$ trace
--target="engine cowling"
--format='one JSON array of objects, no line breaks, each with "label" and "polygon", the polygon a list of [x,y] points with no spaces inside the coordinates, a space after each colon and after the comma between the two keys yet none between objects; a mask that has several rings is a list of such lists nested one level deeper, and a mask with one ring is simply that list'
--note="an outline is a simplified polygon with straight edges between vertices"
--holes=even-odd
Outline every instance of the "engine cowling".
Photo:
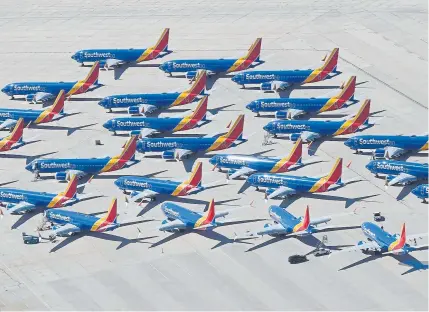
[{"label": "engine cowling", "polygon": [[374,158],[384,158],[385,156],[385,152],[384,148],[378,148],[374,151],[373,156],[374,154]]},{"label": "engine cowling", "polygon": [[227,172],[228,177],[235,173],[237,170],[238,169],[228,169]]},{"label": "engine cowling", "polygon": [[286,111],[279,111],[275,112],[275,118],[278,119],[287,119],[288,117],[288,112]]},{"label": "engine cowling", "polygon": [[197,71],[190,71],[185,74],[186,78],[190,80],[194,79],[197,75]]},{"label": "engine cowling", "polygon": [[272,188],[267,188],[269,189],[266,189],[265,193],[267,197],[273,193],[276,189]]},{"label": "engine cowling", "polygon": [[142,113],[142,108],[138,106],[130,106],[128,109],[128,114],[133,115],[141,115]]},{"label": "engine cowling", "polygon": [[5,206],[6,209],[12,209],[16,204],[11,203],[7,203]]},{"label": "engine cowling", "polygon": [[29,94],[25,96],[26,101],[32,103],[33,103],[34,97],[35,99],[35,94]]},{"label": "engine cowling", "polygon": [[271,91],[275,89],[272,89],[273,86],[271,82],[263,82],[265,83],[261,83],[260,88],[263,91]]},{"label": "engine cowling", "polygon": [[296,142],[301,136],[301,134],[299,133],[294,133],[290,135],[290,140],[294,142]]},{"label": "engine cowling", "polygon": [[387,178],[388,183],[389,182],[395,178],[397,176],[393,175],[387,175],[386,180]]},{"label": "engine cowling", "polygon": [[58,172],[56,173],[55,174],[55,179],[59,181],[67,181],[67,173],[65,172]]},{"label": "engine cowling", "polygon": [[175,159],[175,152],[173,151],[164,151],[162,154],[162,158],[164,159],[171,160]]}]

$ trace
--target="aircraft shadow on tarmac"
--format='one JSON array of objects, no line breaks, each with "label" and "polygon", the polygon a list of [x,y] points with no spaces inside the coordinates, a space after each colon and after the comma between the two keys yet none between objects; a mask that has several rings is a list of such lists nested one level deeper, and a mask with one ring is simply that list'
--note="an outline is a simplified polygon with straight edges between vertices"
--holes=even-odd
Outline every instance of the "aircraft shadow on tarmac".
[{"label": "aircraft shadow on tarmac", "polygon": [[66,130],[67,132],[67,136],[69,136],[75,132],[81,130],[92,130],[90,129],[85,129],[92,126],[97,125],[97,123],[90,123],[92,124],[88,124],[80,126],[75,127],[57,126],[47,126],[37,125],[38,130],[39,129],[48,130],[58,130],[62,131]]},{"label": "aircraft shadow on tarmac", "polygon": [[[304,244],[311,247],[316,248],[324,244],[321,241],[313,235],[297,236],[287,234],[285,235],[275,236],[268,240],[262,243],[252,247],[245,251],[248,252],[253,251],[270,245],[286,239],[294,238],[297,239]],[[317,233],[324,233],[336,231],[350,230],[355,229],[360,229],[362,226],[340,226],[342,227],[329,228],[317,230],[316,234]],[[325,247],[331,250],[340,250],[343,248],[353,246],[351,245],[330,245]]]},{"label": "aircraft shadow on tarmac", "polygon": [[[400,265],[411,267],[410,269],[400,275],[405,275],[417,271],[424,270],[428,270],[428,262],[421,262],[410,254],[399,255],[391,254],[376,254],[364,252],[362,253],[371,255],[367,257],[355,262],[340,269],[337,271],[342,271],[347,270],[353,267],[357,266],[379,259],[383,258],[387,256],[390,256],[394,258],[398,261]],[[428,246],[424,246],[416,250],[428,250]]]},{"label": "aircraft shadow on tarmac", "polygon": [[[85,232],[83,233],[78,233],[74,235],[67,237],[60,242],[54,247],[50,251],[51,253],[63,248],[78,239],[85,236],[93,237],[105,240],[120,242],[120,245],[116,249],[120,249],[132,243],[143,243],[145,240],[157,237],[158,236],[153,236],[131,239],[125,238],[114,234],[103,232]],[[140,220],[132,222],[129,222],[121,224],[121,227],[125,226],[129,226],[144,223],[154,221],[153,218],[149,220]],[[56,239],[52,242],[56,243]]]}]

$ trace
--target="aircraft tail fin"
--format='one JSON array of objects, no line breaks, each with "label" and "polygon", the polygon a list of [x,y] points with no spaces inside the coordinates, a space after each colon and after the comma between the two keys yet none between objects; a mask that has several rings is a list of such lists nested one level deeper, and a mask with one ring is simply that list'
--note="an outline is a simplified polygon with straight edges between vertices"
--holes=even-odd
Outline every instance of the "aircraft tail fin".
[{"label": "aircraft tail fin", "polygon": [[85,79],[82,81],[83,83],[86,87],[87,88],[93,85],[97,85],[98,83],[99,73],[100,69],[100,65],[99,61],[96,61],[93,65],[91,69]]},{"label": "aircraft tail fin", "polygon": [[76,197],[77,191],[78,180],[78,176],[77,175],[73,175],[70,180],[67,186],[65,191],[63,193],[64,196],[68,198],[72,198]]},{"label": "aircraft tail fin", "polygon": [[293,229],[294,234],[295,233],[299,232],[303,232],[307,230],[308,229],[310,225],[310,221],[309,206],[307,205],[304,216],[303,217],[300,222],[295,225]]},{"label": "aircraft tail fin", "polygon": [[370,107],[371,101],[370,99],[366,99],[358,112],[354,117],[353,119],[353,123],[355,127],[360,127],[361,125],[368,124],[370,112]]},{"label": "aircraft tail fin", "polygon": [[184,183],[186,183],[194,187],[200,187],[202,183],[202,162],[197,162],[196,165],[192,171],[190,176],[188,180]]},{"label": "aircraft tail fin", "polygon": [[121,154],[117,156],[114,157],[125,161],[133,160],[135,159],[136,147],[138,139],[138,135],[134,135],[130,137],[127,142],[124,146]]},{"label": "aircraft tail fin", "polygon": [[262,38],[257,38],[250,48],[249,48],[248,52],[244,58],[245,60],[251,64],[251,63],[255,62],[259,62],[260,60],[261,47],[262,43]]},{"label": "aircraft tail fin", "polygon": [[403,223],[400,235],[398,235],[396,240],[392,243],[390,245],[388,249],[389,251],[393,251],[402,249],[405,246],[406,242],[406,230],[405,223]]},{"label": "aircraft tail fin", "polygon": [[303,145],[302,140],[300,137],[295,143],[293,148],[287,157],[283,158],[286,160],[287,158],[287,162],[295,164],[296,163],[301,163],[302,161],[302,147]]},{"label": "aircraft tail fin", "polygon": [[326,56],[321,60],[325,62],[324,63],[318,70],[322,73],[324,73],[323,76],[324,76],[332,72],[336,72],[337,68],[338,59],[339,55],[339,48],[334,48],[330,54],[329,56]]},{"label": "aircraft tail fin", "polygon": [[215,217],[216,213],[215,212],[215,203],[214,199],[212,199],[209,204],[206,214],[204,215],[205,221],[204,219],[204,224],[209,224],[215,221]]},{"label": "aircraft tail fin", "polygon": [[207,109],[208,103],[208,96],[204,96],[200,101],[194,112],[188,118],[197,122],[203,121],[206,120]]},{"label": "aircraft tail fin", "polygon": [[105,222],[110,223],[117,223],[117,198],[114,198],[112,201],[107,213],[105,217],[104,218]]},{"label": "aircraft tail fin", "polygon": [[65,93],[64,90],[61,90],[59,94],[57,96],[54,103],[49,107],[44,112],[53,113],[56,115],[64,112]]},{"label": "aircraft tail fin", "polygon": [[7,139],[10,141],[15,142],[20,142],[22,141],[24,125],[24,119],[20,117],[14,128],[12,132],[8,135]]},{"label": "aircraft tail fin", "polygon": [[340,92],[335,98],[341,100],[341,104],[343,104],[348,101],[353,99],[354,97],[355,90],[356,84],[356,76],[351,76],[347,82],[342,86],[342,90]]},{"label": "aircraft tail fin", "polygon": [[244,127],[244,114],[238,116],[238,117],[228,132],[224,135],[222,136],[226,139],[234,140],[241,140],[242,138]]},{"label": "aircraft tail fin", "polygon": [[339,157],[331,170],[331,171],[325,178],[328,185],[337,184],[341,184],[342,171],[342,167],[343,159]]},{"label": "aircraft tail fin", "polygon": [[201,70],[196,77],[191,87],[187,92],[191,96],[194,98],[199,95],[201,95],[205,93],[207,80],[207,71],[205,70]]},{"label": "aircraft tail fin", "polygon": [[165,28],[158,41],[152,48],[154,50],[159,54],[161,52],[165,52],[168,50],[169,38],[169,33],[170,29],[169,28]]}]

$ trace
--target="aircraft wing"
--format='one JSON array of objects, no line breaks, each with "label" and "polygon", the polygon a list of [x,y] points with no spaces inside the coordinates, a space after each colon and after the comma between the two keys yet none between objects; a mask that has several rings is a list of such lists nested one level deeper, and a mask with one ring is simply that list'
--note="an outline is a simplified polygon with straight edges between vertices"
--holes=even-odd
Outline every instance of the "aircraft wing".
[{"label": "aircraft wing", "polygon": [[176,159],[181,160],[186,156],[191,155],[193,152],[191,150],[183,149],[175,149],[175,153]]},{"label": "aircraft wing", "polygon": [[0,124],[0,130],[3,129],[10,129],[14,127],[16,125],[17,121],[18,120],[11,119],[7,119]]},{"label": "aircraft wing", "polygon": [[147,137],[151,135],[157,131],[157,130],[152,129],[148,128],[144,128],[142,129],[141,129],[140,133],[140,137],[143,138]]},{"label": "aircraft wing", "polygon": [[130,198],[134,201],[136,201],[143,198],[149,198],[154,197],[160,193],[147,189],[141,192],[137,192],[139,193],[135,195]]},{"label": "aircraft wing", "polygon": [[406,151],[402,148],[401,148],[390,146],[386,147],[385,148],[385,157],[388,158],[392,158],[397,157],[405,153]]},{"label": "aircraft wing", "polygon": [[365,242],[360,242],[356,245],[352,247],[346,248],[339,251],[333,252],[330,255],[330,256],[336,254],[334,255],[344,252],[359,251],[367,249],[377,250],[378,251],[380,250],[380,246],[376,243],[373,241],[369,241]]},{"label": "aircraft wing", "polygon": [[67,224],[60,226],[55,229],[49,231],[49,236],[50,238],[54,238],[57,236],[63,236],[68,235],[72,233],[76,233],[81,231],[81,229],[75,225],[71,224],[72,223],[67,223]]},{"label": "aircraft wing", "polygon": [[38,92],[34,95],[33,102],[35,103],[40,102],[44,102],[49,100],[55,97],[54,96],[54,95],[50,93],[44,92]]},{"label": "aircraft wing", "polygon": [[36,206],[30,203],[23,201],[21,202],[20,202],[11,208],[10,209],[6,209],[6,213],[9,214],[15,214],[24,213],[35,209]]},{"label": "aircraft wing", "polygon": [[172,231],[184,229],[186,228],[186,226],[181,220],[177,219],[176,220],[165,222],[167,223],[162,224],[159,228],[160,231]]},{"label": "aircraft wing", "polygon": [[158,107],[154,105],[146,104],[142,104],[140,105],[139,105],[142,109],[143,114],[150,114],[158,109]]},{"label": "aircraft wing", "polygon": [[248,175],[257,172],[256,170],[246,167],[241,167],[241,168],[237,170],[237,171],[227,177],[230,179],[234,179],[241,176],[246,175]]},{"label": "aircraft wing", "polygon": [[305,111],[297,109],[288,109],[287,112],[287,118],[289,119],[293,119],[298,116],[303,115],[306,113]]},{"label": "aircraft wing", "polygon": [[104,68],[108,70],[109,69],[112,67],[117,66],[121,64],[126,63],[122,60],[116,59],[108,59],[105,61]]},{"label": "aircraft wing", "polygon": [[301,132],[301,139],[305,142],[311,142],[319,138],[320,138],[320,134],[315,132],[306,131],[302,131],[304,132]]},{"label": "aircraft wing", "polygon": [[280,186],[273,192],[267,196],[267,199],[271,199],[280,196],[284,196],[296,194],[296,190],[288,187],[282,186]]},{"label": "aircraft wing", "polygon": [[397,184],[404,184],[408,182],[412,182],[417,180],[418,179],[414,176],[406,173],[400,173],[400,174],[396,176],[396,177],[389,181],[387,185],[389,186]]},{"label": "aircraft wing", "polygon": [[67,170],[67,174],[68,174],[70,178],[71,177],[74,175],[76,175],[78,177],[82,177],[86,175],[88,173],[83,172],[85,171],[77,170]]}]

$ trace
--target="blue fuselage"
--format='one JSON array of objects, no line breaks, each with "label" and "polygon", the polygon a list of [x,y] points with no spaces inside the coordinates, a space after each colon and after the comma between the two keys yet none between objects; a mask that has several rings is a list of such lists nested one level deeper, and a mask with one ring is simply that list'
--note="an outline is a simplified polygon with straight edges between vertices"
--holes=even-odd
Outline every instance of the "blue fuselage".
[{"label": "blue fuselage", "polygon": [[138,49],[130,48],[128,49],[88,49],[77,51],[71,58],[75,60],[75,61],[79,63],[100,61],[101,62],[105,61],[108,59],[117,59],[126,62],[132,62],[137,61],[138,58],[144,53],[146,49]]},{"label": "blue fuselage", "polygon": [[319,134],[323,136],[326,135],[331,135],[335,133],[344,123],[344,121],[335,121],[327,120],[323,121],[307,120],[273,120],[263,127],[264,130],[272,134],[285,134],[300,133],[304,131],[314,132]]},{"label": "blue fuselage", "polygon": [[399,161],[391,160],[372,160],[365,166],[368,170],[375,174],[398,175],[404,173],[414,176],[418,179],[428,179],[428,164],[424,164],[412,162]]},{"label": "blue fuselage", "polygon": [[134,176],[124,176],[119,178],[114,182],[117,187],[122,190],[128,190],[140,192],[140,191],[149,190],[162,194],[172,194],[177,188],[181,183],[169,180],[156,179]]},{"label": "blue fuselage", "polygon": [[20,82],[8,84],[4,87],[1,91],[9,96],[34,94],[40,92],[49,93],[55,96],[58,95],[61,90],[63,90],[67,93],[76,85],[77,81],[73,82]]},{"label": "blue fuselage", "polygon": [[111,159],[109,156],[104,158],[99,158],[77,159],[38,159],[33,161],[26,166],[25,169],[32,172],[38,171],[40,173],[48,173],[65,172],[69,170],[76,170],[91,174],[99,173],[106,165]]},{"label": "blue fuselage", "polygon": [[371,240],[375,242],[380,246],[381,252],[386,252],[391,244],[397,240],[395,236],[388,233],[379,227],[377,225],[370,222],[364,222],[361,226],[361,228],[365,236]]},{"label": "blue fuselage", "polygon": [[382,148],[390,146],[401,148],[405,150],[417,150],[421,149],[424,145],[428,143],[428,135],[419,136],[385,135],[358,135],[360,136],[355,136],[349,139],[344,144],[354,150],[367,149],[373,149]]},{"label": "blue fuselage", "polygon": [[307,112],[318,112],[331,98],[267,98],[255,100],[249,103],[246,108],[255,113],[264,112],[269,112],[286,111],[290,109],[294,109],[301,110]]},{"label": "blue fuselage", "polygon": [[0,108],[0,122],[2,122],[9,119],[18,120],[21,118],[23,118],[26,124],[30,122],[36,121],[43,112],[43,110],[21,109],[10,109]]},{"label": "blue fuselage", "polygon": [[242,155],[226,154],[217,154],[208,161],[213,165],[219,168],[239,169],[245,167],[255,170],[258,172],[270,172],[273,168],[281,159],[279,158],[258,157]]},{"label": "blue fuselage", "polygon": [[310,69],[308,70],[291,70],[269,71],[248,71],[239,73],[231,79],[238,84],[242,85],[249,84],[258,84],[266,82],[278,81],[298,84],[304,82],[309,76],[314,71]]},{"label": "blue fuselage", "polygon": [[[97,217],[77,212],[59,209],[47,210],[46,215],[47,219],[55,224],[62,225],[71,224],[79,228],[81,232],[87,231],[91,231],[95,223],[97,223],[100,219]],[[112,223],[107,226],[103,227],[103,231],[110,231],[120,226],[120,223]]]},{"label": "blue fuselage", "polygon": [[38,207],[47,207],[51,203],[52,199],[56,197],[59,194],[55,194],[43,192],[39,192],[23,190],[11,188],[0,188],[0,202],[10,203],[17,204],[21,202],[26,202],[34,205]]},{"label": "blue fuselage", "polygon": [[168,118],[146,117],[123,117],[121,118],[116,118],[108,120],[103,126],[105,128],[110,131],[133,131],[140,130],[144,128],[152,129],[156,130],[160,132],[171,131],[184,119],[182,118]]},{"label": "blue fuselage", "polygon": [[161,93],[157,94],[125,94],[108,96],[102,99],[98,104],[103,107],[107,109],[116,108],[125,108],[142,104],[147,104],[159,107],[160,109],[169,107],[179,96],[182,93]]},{"label": "blue fuselage", "polygon": [[178,149],[183,149],[195,152],[200,151],[206,151],[216,140],[216,138],[212,138],[186,137],[187,138],[181,137],[183,138],[145,138],[138,141],[137,146],[137,150],[142,153],[147,152],[157,152],[170,151]]},{"label": "blue fuselage", "polygon": [[238,59],[191,59],[189,60],[173,60],[162,63],[159,68],[163,71],[167,73],[180,72],[187,72],[201,70],[205,70],[217,73],[226,72]]},{"label": "blue fuselage", "polygon": [[287,175],[273,174],[261,174],[258,173],[250,175],[247,179],[247,182],[251,185],[257,187],[265,187],[270,189],[274,189],[283,186],[293,189],[297,192],[306,192],[310,190],[320,179],[318,178],[314,178],[298,176]]},{"label": "blue fuselage", "polygon": [[184,208],[174,203],[170,202],[165,202],[161,205],[161,209],[167,218],[170,221],[178,219],[184,223],[186,227],[190,228],[194,228],[196,222],[203,216],[200,214]]}]

